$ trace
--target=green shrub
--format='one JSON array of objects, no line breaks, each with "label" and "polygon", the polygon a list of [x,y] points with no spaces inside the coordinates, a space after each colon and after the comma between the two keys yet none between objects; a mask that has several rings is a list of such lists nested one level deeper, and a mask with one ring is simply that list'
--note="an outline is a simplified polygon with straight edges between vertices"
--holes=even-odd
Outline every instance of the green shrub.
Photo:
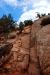
[{"label": "green shrub", "polygon": [[25,20],[24,22],[25,26],[32,25],[33,23],[33,21],[31,20]]},{"label": "green shrub", "polygon": [[46,14],[41,14],[42,17],[46,16]]},{"label": "green shrub", "polygon": [[7,15],[3,15],[0,19],[0,29],[3,29],[1,30],[0,31],[1,32],[2,32],[6,33],[10,31],[14,28],[14,22],[15,22],[12,17],[10,13],[7,17]]}]

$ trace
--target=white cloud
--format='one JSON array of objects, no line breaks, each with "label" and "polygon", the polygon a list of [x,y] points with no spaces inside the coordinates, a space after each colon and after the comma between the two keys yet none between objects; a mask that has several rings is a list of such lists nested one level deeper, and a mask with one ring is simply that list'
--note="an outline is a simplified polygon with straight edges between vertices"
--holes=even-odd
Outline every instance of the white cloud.
[{"label": "white cloud", "polygon": [[37,12],[36,14],[34,10],[29,10],[31,11],[28,11],[22,14],[17,23],[19,24],[20,21],[24,22],[24,20],[32,19],[33,20],[38,19],[36,18],[37,16]]},{"label": "white cloud", "polygon": [[4,0],[5,3],[11,6],[13,6],[17,7],[18,3],[17,0]]},{"label": "white cloud", "polygon": [[33,7],[35,7],[40,6],[38,7],[42,6],[40,7],[45,6],[47,5],[47,1],[43,0],[42,0],[38,3],[35,3]]},{"label": "white cloud", "polygon": [[32,2],[34,0],[2,0],[3,1],[7,4],[11,6],[15,6],[18,7],[16,6],[21,7],[28,6],[30,3],[30,1]]},{"label": "white cloud", "polygon": [[26,5],[28,9],[28,6],[32,4],[33,5],[36,1],[37,3],[37,0],[33,1],[35,0],[1,0],[3,1],[7,4],[11,6],[13,6],[18,7],[16,6],[21,7],[26,7]]},{"label": "white cloud", "polygon": [[20,11],[23,11],[23,15],[22,13],[19,19],[18,22],[23,21],[26,19],[34,19],[32,20],[36,19],[36,12],[44,13],[48,14],[46,13],[50,12],[50,0],[0,0],[3,1],[7,4],[14,7],[19,7],[23,9]]},{"label": "white cloud", "polygon": [[23,10],[24,12],[28,10],[27,6],[23,7]]},{"label": "white cloud", "polygon": [[49,3],[50,1],[50,0],[0,0],[3,1],[9,5],[12,6],[17,6],[15,7],[19,6],[17,7],[21,6],[19,7],[26,7],[24,8],[28,7],[26,8],[30,7],[28,6],[32,7],[40,5],[46,5],[48,1]]},{"label": "white cloud", "polygon": [[[36,14],[37,16],[36,12],[39,12],[40,14],[45,13],[46,13],[46,14],[50,12],[50,2],[47,1],[49,0],[34,0],[36,1],[32,0],[27,0],[27,2],[26,6],[25,4],[26,8],[24,7],[23,11],[24,10],[25,10],[21,16],[20,17],[18,21],[18,24],[21,20],[22,21],[29,19],[35,20],[36,18]],[[27,5],[31,5],[32,3],[32,6],[29,6],[33,8],[28,11],[27,9],[30,7]],[[26,0],[23,0],[25,1],[26,1]],[[28,1],[29,1],[29,2],[28,3]],[[25,3],[26,3],[26,2],[25,2]]]}]

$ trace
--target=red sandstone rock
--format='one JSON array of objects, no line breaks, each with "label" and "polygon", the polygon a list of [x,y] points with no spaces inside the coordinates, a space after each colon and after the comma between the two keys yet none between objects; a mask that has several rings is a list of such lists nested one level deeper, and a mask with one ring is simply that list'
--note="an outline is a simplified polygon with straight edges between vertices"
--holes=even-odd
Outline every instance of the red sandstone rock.
[{"label": "red sandstone rock", "polygon": [[50,63],[50,25],[48,25],[44,27],[37,33],[37,49],[39,58],[40,64],[42,71],[44,74],[45,75],[50,75],[50,65],[49,67]]}]

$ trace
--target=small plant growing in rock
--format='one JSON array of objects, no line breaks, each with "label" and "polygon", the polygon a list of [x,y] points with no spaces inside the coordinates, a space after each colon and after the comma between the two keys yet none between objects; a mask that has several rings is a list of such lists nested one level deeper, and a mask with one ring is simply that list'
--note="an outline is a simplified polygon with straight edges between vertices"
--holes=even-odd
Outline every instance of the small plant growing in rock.
[{"label": "small plant growing in rock", "polygon": [[41,14],[42,17],[46,16],[46,14]]},{"label": "small plant growing in rock", "polygon": [[41,18],[41,16],[38,12],[37,14],[37,17],[40,18]]}]

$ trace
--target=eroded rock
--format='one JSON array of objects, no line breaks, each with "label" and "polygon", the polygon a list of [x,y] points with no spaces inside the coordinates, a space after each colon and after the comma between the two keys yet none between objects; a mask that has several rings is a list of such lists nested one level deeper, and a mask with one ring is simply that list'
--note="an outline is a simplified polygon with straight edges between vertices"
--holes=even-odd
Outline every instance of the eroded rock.
[{"label": "eroded rock", "polygon": [[49,67],[50,63],[50,25],[48,25],[44,27],[37,33],[37,50],[40,64],[41,68],[42,71],[44,75],[49,75],[50,73],[50,65]]}]

